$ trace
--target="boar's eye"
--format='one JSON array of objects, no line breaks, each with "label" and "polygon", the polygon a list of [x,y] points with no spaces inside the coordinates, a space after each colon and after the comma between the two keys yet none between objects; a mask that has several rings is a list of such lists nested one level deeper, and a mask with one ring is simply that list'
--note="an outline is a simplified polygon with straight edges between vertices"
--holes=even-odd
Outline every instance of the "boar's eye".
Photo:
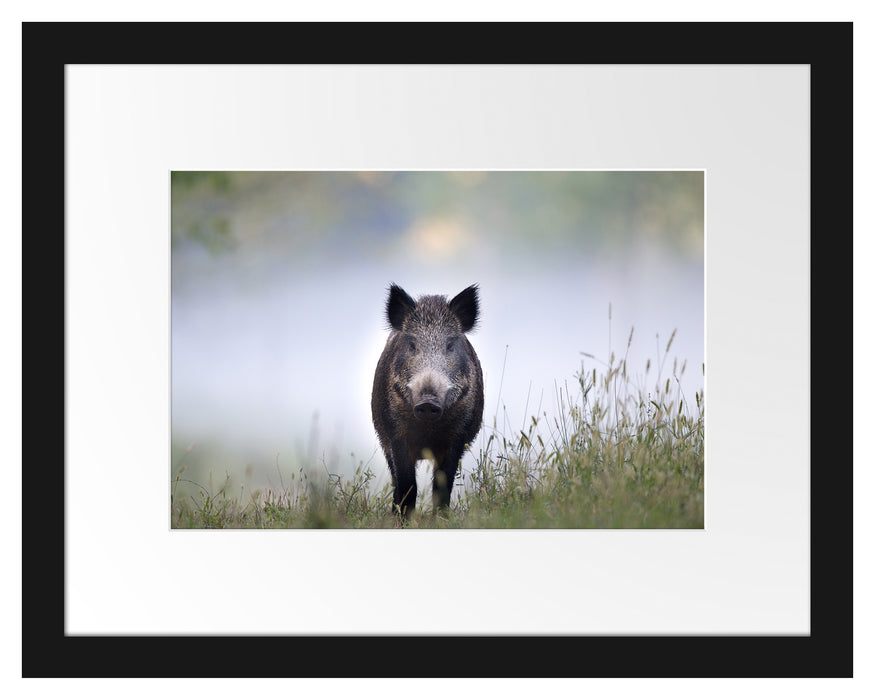
[{"label": "boar's eye", "polygon": [[455,341],[451,340],[447,342],[446,348],[447,352],[451,352],[454,346],[454,342]]},{"label": "boar's eye", "polygon": [[409,349],[409,351],[415,353],[416,351],[416,345],[414,341],[409,341],[408,345]]}]

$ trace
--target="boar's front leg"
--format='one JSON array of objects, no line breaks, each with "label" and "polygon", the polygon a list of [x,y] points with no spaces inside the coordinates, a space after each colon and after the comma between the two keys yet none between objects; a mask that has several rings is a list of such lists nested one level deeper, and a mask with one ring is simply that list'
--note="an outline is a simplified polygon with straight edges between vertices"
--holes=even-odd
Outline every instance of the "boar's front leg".
[{"label": "boar's front leg", "polygon": [[446,510],[449,506],[451,494],[456,473],[464,450],[464,446],[451,445],[442,458],[435,465],[433,479],[433,505],[435,510]]},{"label": "boar's front leg", "polygon": [[394,506],[393,511],[405,517],[411,516],[415,508],[417,489],[415,474],[415,460],[410,457],[409,452],[405,445],[398,443],[392,443],[391,454],[388,459],[394,486],[393,500]]}]

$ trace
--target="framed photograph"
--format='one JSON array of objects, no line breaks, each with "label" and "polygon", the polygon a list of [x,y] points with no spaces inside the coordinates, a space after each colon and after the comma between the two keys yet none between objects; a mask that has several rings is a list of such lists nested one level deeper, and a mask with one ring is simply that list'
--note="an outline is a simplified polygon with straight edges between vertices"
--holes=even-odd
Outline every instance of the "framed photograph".
[{"label": "framed photograph", "polygon": [[[171,173],[171,527],[178,528],[396,527],[439,528],[704,528],[705,439],[704,328],[705,171],[701,170],[533,170],[383,171],[175,171]],[[333,270],[338,280],[327,294],[325,270]],[[421,293],[446,288],[451,294]]]},{"label": "framed photograph", "polygon": [[[851,676],[852,662],[850,401],[814,378],[821,357],[844,355],[851,339],[851,24],[738,24],[677,24],[629,24],[445,25],[460,51],[451,58],[423,50],[420,25],[372,25],[394,43],[369,42],[355,58],[293,40],[331,35],[332,24],[87,25],[91,41],[74,41],[65,24],[24,24],[24,240],[28,318],[42,317],[41,346],[60,349],[50,367],[26,371],[25,425],[55,436],[43,467],[24,466],[24,495],[39,493],[64,520],[24,518],[23,676],[612,677]],[[149,667],[156,655],[181,655],[194,638],[205,651],[236,660],[215,668]],[[534,57],[481,42],[488,29],[509,46],[548,45]],[[260,48],[243,62],[233,49],[242,32]],[[45,251],[45,231],[63,231],[63,245]],[[477,664],[487,644],[495,662]]]}]

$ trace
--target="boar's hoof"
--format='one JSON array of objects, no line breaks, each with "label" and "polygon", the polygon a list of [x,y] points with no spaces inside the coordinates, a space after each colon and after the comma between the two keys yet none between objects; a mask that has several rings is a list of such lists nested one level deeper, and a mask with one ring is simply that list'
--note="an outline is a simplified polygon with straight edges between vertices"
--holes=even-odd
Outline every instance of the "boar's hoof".
[{"label": "boar's hoof", "polygon": [[418,419],[426,421],[436,421],[442,416],[442,407],[435,402],[426,400],[419,403],[414,407],[414,414]]}]

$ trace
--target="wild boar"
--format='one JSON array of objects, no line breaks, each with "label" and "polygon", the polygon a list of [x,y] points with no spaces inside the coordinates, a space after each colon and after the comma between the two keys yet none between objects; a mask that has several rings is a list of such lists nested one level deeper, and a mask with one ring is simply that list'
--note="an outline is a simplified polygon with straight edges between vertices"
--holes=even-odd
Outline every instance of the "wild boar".
[{"label": "wild boar", "polygon": [[438,295],[422,296],[415,302],[399,285],[391,284],[385,309],[391,331],[375,372],[371,404],[373,422],[392,475],[394,512],[406,517],[413,513],[417,495],[415,467],[417,461],[426,458],[433,461],[433,503],[436,510],[448,507],[455,477],[463,452],[476,436],[481,426],[484,403],[482,369],[475,350],[465,335],[475,327],[479,312],[478,286],[469,286],[448,302],[446,297]]}]

